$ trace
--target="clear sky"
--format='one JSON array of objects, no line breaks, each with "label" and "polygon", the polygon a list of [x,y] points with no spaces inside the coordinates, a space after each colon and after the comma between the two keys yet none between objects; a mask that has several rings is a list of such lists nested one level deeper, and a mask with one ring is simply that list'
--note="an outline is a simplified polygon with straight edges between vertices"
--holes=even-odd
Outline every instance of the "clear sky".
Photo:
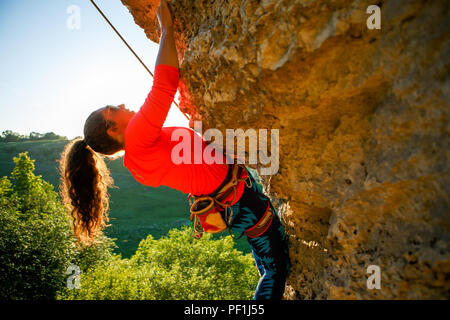
[{"label": "clear sky", "polygon": [[[152,85],[152,78],[132,54],[88,0],[0,0],[0,131],[12,130],[21,134],[28,134],[32,131],[42,133],[51,132],[71,138],[83,135],[84,121],[91,112],[108,104],[117,105],[123,103],[131,110],[137,111],[143,103]],[[159,45],[147,39],[143,30],[135,24],[132,16],[119,0],[95,0],[97,4],[148,67],[153,72]],[[188,126],[188,121],[173,103],[164,126]],[[74,5],[80,9],[80,29],[72,29],[68,27],[68,20],[73,17],[74,11],[68,12],[68,8]]]}]

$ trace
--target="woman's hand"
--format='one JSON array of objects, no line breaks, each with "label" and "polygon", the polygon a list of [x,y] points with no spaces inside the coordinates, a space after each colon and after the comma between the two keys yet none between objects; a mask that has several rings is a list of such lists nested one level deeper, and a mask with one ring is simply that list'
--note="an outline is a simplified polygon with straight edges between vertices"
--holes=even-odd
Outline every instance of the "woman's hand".
[{"label": "woman's hand", "polygon": [[157,10],[157,16],[160,24],[161,30],[163,30],[168,29],[173,27],[173,23],[172,16],[169,5],[166,0],[161,0],[160,5]]},{"label": "woman's hand", "polygon": [[157,14],[161,28],[161,32],[160,45],[156,62],[156,65],[164,64],[173,66],[179,68],[178,56],[174,40],[172,15],[168,4],[165,0],[161,0],[160,5],[157,10]]}]

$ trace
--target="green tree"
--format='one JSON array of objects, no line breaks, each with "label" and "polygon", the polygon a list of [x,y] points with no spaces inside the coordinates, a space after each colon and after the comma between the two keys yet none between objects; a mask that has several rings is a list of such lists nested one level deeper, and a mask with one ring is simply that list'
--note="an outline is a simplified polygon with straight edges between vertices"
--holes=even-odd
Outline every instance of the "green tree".
[{"label": "green tree", "polygon": [[44,134],[39,133],[35,132],[30,132],[30,134],[28,135],[22,135],[18,133],[11,130],[4,130],[0,136],[0,142],[19,142],[26,141],[49,140],[67,140],[67,137],[58,135],[53,132],[48,132]]},{"label": "green tree", "polygon": [[59,138],[59,136],[52,132],[49,132],[45,133],[42,139],[47,140],[55,140]]},{"label": "green tree", "polygon": [[25,139],[25,136],[21,135],[18,133],[11,130],[6,130],[2,132],[1,137],[2,137],[1,141],[6,142],[16,142],[21,141]]},{"label": "green tree", "polygon": [[31,140],[40,140],[42,139],[44,135],[40,133],[34,132],[30,132],[28,139]]},{"label": "green tree", "polygon": [[121,259],[117,256],[105,264],[99,266],[81,275],[81,289],[66,290],[60,294],[60,299],[206,299],[210,300],[219,299],[251,299],[259,279],[251,254],[244,255],[234,248],[233,239],[229,236],[215,241],[208,233],[200,241],[192,238],[190,229],[185,227],[181,229],[172,229],[167,236],[156,240],[150,235],[146,239],[142,240],[136,253],[129,259]]},{"label": "green tree", "polygon": [[72,263],[77,263],[85,270],[99,261],[108,259],[111,251],[111,240],[106,240],[103,244],[89,248],[77,246],[71,230],[71,220],[66,209],[61,203],[52,185],[42,180],[40,176],[34,176],[34,160],[30,160],[26,152],[13,159],[15,163],[15,167],[11,174],[11,178],[4,177],[0,179],[0,299],[52,299],[56,297],[56,293],[65,286],[67,267]]}]

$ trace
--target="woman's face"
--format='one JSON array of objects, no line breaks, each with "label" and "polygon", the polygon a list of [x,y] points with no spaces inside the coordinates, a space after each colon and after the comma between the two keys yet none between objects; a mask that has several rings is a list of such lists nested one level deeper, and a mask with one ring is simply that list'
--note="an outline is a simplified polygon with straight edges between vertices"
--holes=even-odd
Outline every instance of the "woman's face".
[{"label": "woman's face", "polygon": [[107,106],[102,108],[101,112],[105,120],[109,122],[113,122],[116,124],[107,129],[107,133],[112,137],[119,141],[123,142],[123,137],[127,126],[130,120],[135,114],[135,112],[130,110],[126,109],[123,104],[118,106]]}]

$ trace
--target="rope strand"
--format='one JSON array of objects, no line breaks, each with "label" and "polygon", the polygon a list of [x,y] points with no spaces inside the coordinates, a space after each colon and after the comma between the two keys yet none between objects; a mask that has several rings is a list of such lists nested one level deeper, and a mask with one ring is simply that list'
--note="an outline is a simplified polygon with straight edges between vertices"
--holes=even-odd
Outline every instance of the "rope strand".
[{"label": "rope strand", "polygon": [[[135,52],[127,42],[121,35],[114,26],[104,14],[101,10],[96,4],[93,0],[89,0],[97,10],[115,32],[128,48],[134,55],[151,76],[154,77],[153,73],[152,73],[144,63]],[[180,110],[187,119],[190,120],[186,113]],[[179,110],[179,106],[178,103],[174,100],[173,102],[178,108]]]}]

